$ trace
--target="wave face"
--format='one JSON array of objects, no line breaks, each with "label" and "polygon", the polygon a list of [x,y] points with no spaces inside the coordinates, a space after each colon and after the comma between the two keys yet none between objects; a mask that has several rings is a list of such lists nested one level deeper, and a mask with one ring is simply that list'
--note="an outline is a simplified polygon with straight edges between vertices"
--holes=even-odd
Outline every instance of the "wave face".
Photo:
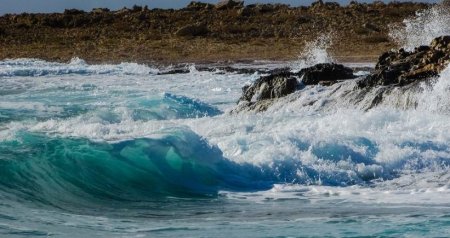
[{"label": "wave face", "polygon": [[[365,111],[376,96],[376,92],[362,92],[354,89],[354,82],[345,82],[328,87],[306,87],[274,104],[266,113],[231,115],[222,112],[233,108],[242,86],[255,79],[259,75],[242,75],[195,71],[182,75],[132,75],[125,77],[115,75],[122,66],[117,64],[117,69],[103,76],[79,74],[68,75],[58,79],[45,75],[37,77],[18,76],[2,78],[0,111],[2,179],[1,183],[12,192],[22,187],[25,195],[40,195],[35,191],[45,191],[51,195],[38,198],[42,201],[61,193],[74,200],[84,196],[104,199],[108,197],[120,200],[146,199],[167,195],[181,196],[188,195],[216,196],[222,190],[251,191],[269,189],[276,184],[290,184],[336,186],[369,185],[381,181],[396,179],[408,174],[434,173],[446,171],[450,163],[450,152],[448,130],[448,70],[431,86],[424,85],[407,93],[395,90],[384,95],[385,99],[377,108]],[[34,64],[28,65],[29,59],[15,63],[24,67],[35,68]],[[407,101],[415,107],[400,107],[402,101]],[[83,71],[98,67],[82,64]]]},{"label": "wave face", "polygon": [[246,173],[239,173],[240,166],[222,158],[222,154],[218,148],[209,146],[206,142],[192,132],[178,131],[158,139],[141,138],[114,143],[94,142],[85,139],[50,137],[44,135],[25,133],[20,133],[16,140],[0,142],[0,185],[2,191],[16,195],[19,200],[39,202],[48,205],[59,206],[64,203],[78,204],[82,206],[84,202],[127,201],[141,201],[168,195],[177,196],[215,196],[220,188],[254,190],[271,188],[268,184],[257,180],[253,182],[247,174],[256,168],[249,166]]}]

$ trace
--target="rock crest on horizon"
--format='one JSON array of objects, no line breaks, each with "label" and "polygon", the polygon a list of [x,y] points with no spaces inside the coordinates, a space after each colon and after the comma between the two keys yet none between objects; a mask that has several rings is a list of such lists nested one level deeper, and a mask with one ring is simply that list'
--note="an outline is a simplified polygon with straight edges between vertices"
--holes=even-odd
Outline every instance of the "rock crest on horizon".
[{"label": "rock crest on horizon", "polygon": [[237,8],[241,8],[244,7],[244,2],[240,0],[220,0],[216,5],[216,9],[221,10]]}]

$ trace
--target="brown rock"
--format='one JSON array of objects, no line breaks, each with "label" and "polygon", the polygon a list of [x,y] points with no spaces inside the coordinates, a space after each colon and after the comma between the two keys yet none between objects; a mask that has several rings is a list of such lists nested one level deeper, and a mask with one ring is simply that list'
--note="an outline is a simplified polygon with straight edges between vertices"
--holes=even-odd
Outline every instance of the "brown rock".
[{"label": "brown rock", "polygon": [[212,4],[200,2],[195,1],[191,1],[185,9],[194,11],[209,10],[213,9],[214,7],[214,5]]},{"label": "brown rock", "polygon": [[244,2],[239,0],[220,0],[216,5],[216,9],[219,10],[233,9],[242,8],[244,7]]},{"label": "brown rock", "polygon": [[441,36],[433,40],[429,46],[423,46],[417,47],[413,52],[408,52],[404,50],[386,52],[380,57],[376,66],[376,71],[357,84],[361,87],[365,87],[379,85],[397,85],[401,86],[409,84],[418,80],[431,78],[436,76],[448,66],[450,57],[450,36]]}]

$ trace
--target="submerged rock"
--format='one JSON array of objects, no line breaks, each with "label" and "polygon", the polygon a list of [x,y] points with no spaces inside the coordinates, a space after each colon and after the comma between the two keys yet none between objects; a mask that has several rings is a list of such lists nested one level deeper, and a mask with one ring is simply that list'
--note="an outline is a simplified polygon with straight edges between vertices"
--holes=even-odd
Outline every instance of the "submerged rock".
[{"label": "submerged rock", "polygon": [[442,36],[433,40],[429,46],[423,46],[417,47],[414,51],[410,52],[401,49],[397,51],[389,51],[380,56],[375,69],[375,72],[367,76],[365,79],[358,82],[358,86],[361,88],[379,85],[383,86],[390,85],[396,85],[400,86],[407,85],[416,81],[419,80],[431,78],[436,76],[450,64],[450,36]]}]

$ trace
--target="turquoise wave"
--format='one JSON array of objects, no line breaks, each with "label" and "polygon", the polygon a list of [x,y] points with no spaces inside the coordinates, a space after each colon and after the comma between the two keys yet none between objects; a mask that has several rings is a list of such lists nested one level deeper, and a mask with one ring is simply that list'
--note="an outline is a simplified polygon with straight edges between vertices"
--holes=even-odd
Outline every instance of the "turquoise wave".
[{"label": "turquoise wave", "polygon": [[[0,142],[0,197],[23,201],[30,201],[60,207],[64,204],[105,204],[105,201],[146,201],[170,196],[181,197],[216,197],[221,190],[234,191],[257,191],[269,189],[275,184],[289,183],[310,184],[318,184],[334,186],[364,185],[380,179],[385,180],[401,176],[402,170],[419,171],[437,166],[447,169],[450,164],[450,159],[445,157],[433,159],[407,157],[391,163],[380,163],[374,159],[379,152],[376,144],[364,138],[356,138],[352,144],[369,147],[368,153],[362,155],[350,147],[337,143],[322,143],[312,146],[305,142],[298,141],[298,147],[312,152],[318,159],[316,163],[304,164],[297,158],[274,160],[266,164],[237,163],[225,158],[219,148],[211,145],[198,135],[186,129],[173,129],[159,138],[138,138],[114,143],[96,142],[82,138],[69,138],[26,132],[19,132],[14,140]],[[413,146],[425,150],[447,150],[446,146],[429,143]],[[410,146],[410,142],[403,145]]]},{"label": "turquoise wave", "polygon": [[[58,118],[63,119],[82,115],[86,115],[89,118],[97,118],[105,123],[119,123],[124,116],[131,117],[126,119],[130,119],[138,121],[161,120],[212,117],[222,114],[222,111],[213,106],[198,100],[184,96],[167,93],[150,97],[143,95],[139,95],[135,98],[131,95],[132,98],[126,99],[120,104],[97,105],[99,100],[108,101],[107,96],[99,97],[98,95],[92,96],[82,96],[86,92],[74,92],[64,97],[58,96],[53,93],[44,94],[38,91],[36,96],[33,95],[20,98],[21,105],[30,105],[26,107],[16,106],[4,107],[0,106],[0,123],[5,123],[13,121],[34,120],[41,121]],[[118,107],[126,107],[125,111],[114,111]],[[11,101],[18,100],[16,95]]]},{"label": "turquoise wave", "polygon": [[269,189],[273,181],[256,180],[249,174],[243,172],[244,167],[257,172],[257,167],[239,165],[223,158],[222,153],[218,148],[212,147],[201,138],[192,132],[177,132],[160,139],[151,139],[143,138],[115,143],[95,142],[86,139],[53,137],[23,132],[14,140],[0,143],[0,190],[23,200],[36,201],[55,206],[62,203],[68,203],[73,204],[108,200],[121,201],[142,201],[163,196],[216,196],[220,189],[235,190],[254,190]]}]

